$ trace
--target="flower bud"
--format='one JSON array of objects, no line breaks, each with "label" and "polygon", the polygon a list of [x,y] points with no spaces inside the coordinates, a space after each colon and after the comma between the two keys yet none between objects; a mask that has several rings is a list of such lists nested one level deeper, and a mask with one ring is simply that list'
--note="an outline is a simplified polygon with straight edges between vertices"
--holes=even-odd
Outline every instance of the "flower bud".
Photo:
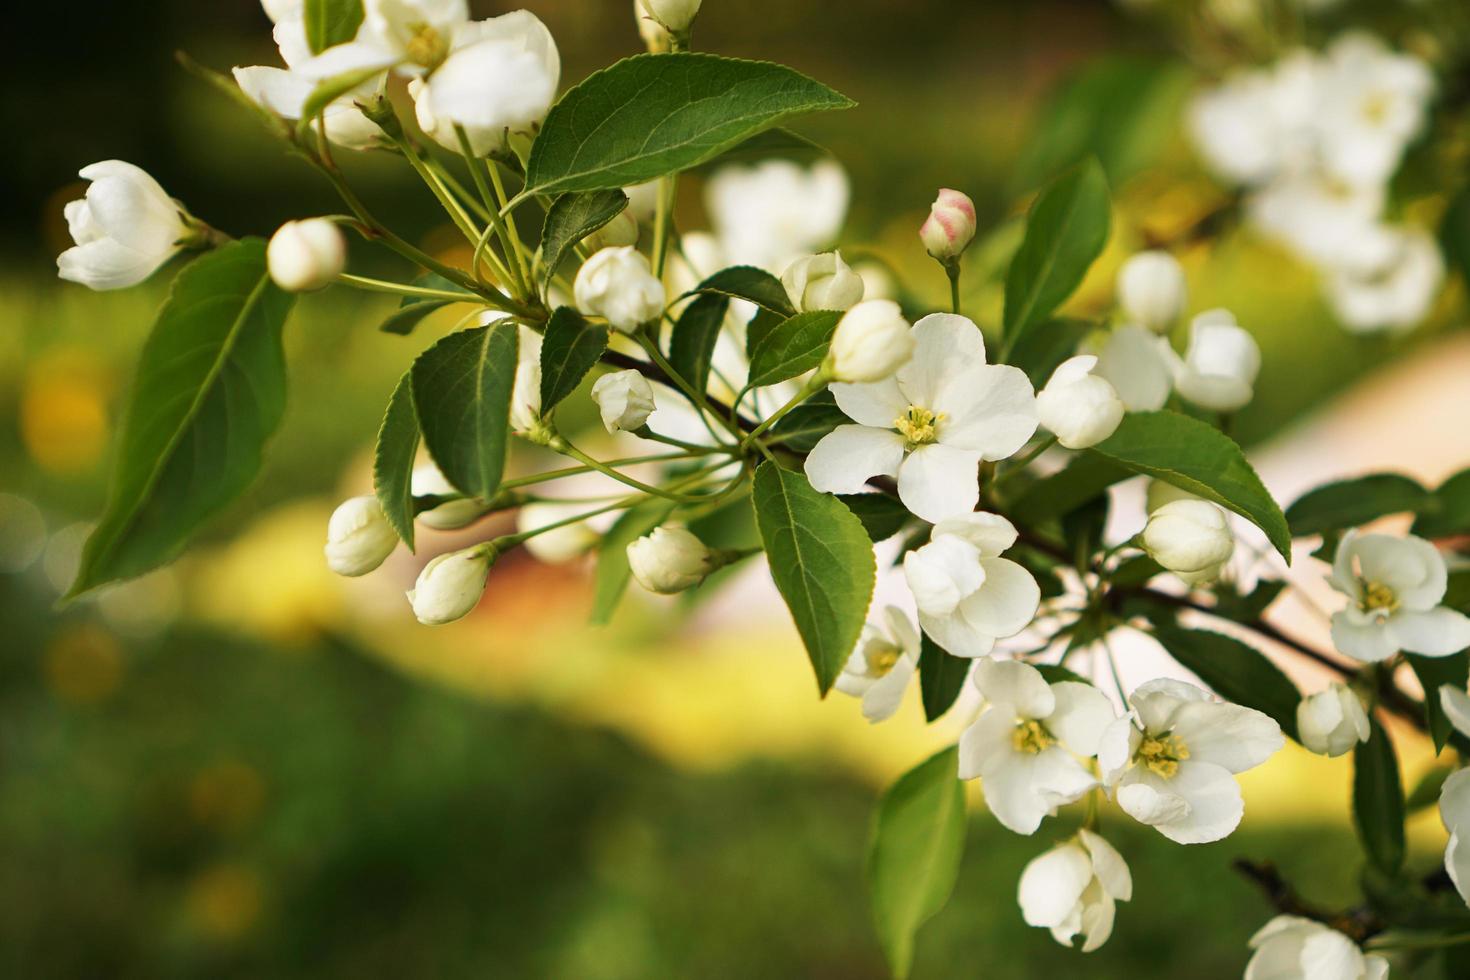
[{"label": "flower bud", "polygon": [[1091,372],[1098,362],[1095,356],[1084,355],[1070,358],[1056,369],[1045,387],[1035,397],[1040,424],[1056,435],[1059,444],[1068,449],[1083,449],[1093,446],[1112,435],[1122,420],[1125,409],[1115,390],[1109,382]]},{"label": "flower bud", "polygon": [[638,371],[629,369],[606,374],[594,384],[591,393],[599,408],[603,424],[609,433],[634,430],[642,426],[655,408],[654,394],[651,385]]},{"label": "flower bud", "polygon": [[329,568],[337,574],[352,577],[364,575],[378,568],[394,550],[398,539],[375,496],[365,495],[349,499],[337,507],[329,521],[327,543],[324,550]]},{"label": "flower bud", "polygon": [[687,33],[700,9],[702,0],[640,0],[643,10],[653,19],[671,33],[678,34]]},{"label": "flower bud", "polygon": [[1194,573],[1222,564],[1234,551],[1234,540],[1223,509],[1207,500],[1177,500],[1166,504],[1151,514],[1142,535],[1144,550],[1165,569],[1180,573]]},{"label": "flower bud", "polygon": [[473,610],[482,596],[489,570],[495,556],[492,551],[482,545],[440,555],[431,560],[420,573],[413,589],[406,593],[417,619],[425,625],[442,625],[461,619]]},{"label": "flower bud", "polygon": [[630,208],[625,208],[607,224],[590,234],[584,241],[584,245],[592,251],[597,251],[605,248],[637,245],[640,231],[638,222]]},{"label": "flower bud", "polygon": [[281,226],[269,242],[267,260],[270,277],[281,289],[293,293],[317,290],[329,286],[346,267],[346,243],[340,231],[332,221],[322,218],[313,218],[299,221],[290,221]]},{"label": "flower bud", "polygon": [[646,13],[641,0],[633,0],[634,17],[638,32],[648,52],[655,54],[666,53],[671,50],[671,39],[669,33],[650,16]]},{"label": "flower bud", "polygon": [[1166,504],[1181,499],[1197,500],[1201,498],[1166,481],[1158,479],[1150,479],[1147,485],[1145,509],[1147,514],[1151,514]]},{"label": "flower bud", "polygon": [[416,497],[431,496],[446,496],[456,498],[417,514],[416,520],[425,526],[438,530],[456,530],[472,524],[486,513],[485,505],[474,499],[462,497],[435,464],[431,462],[413,469],[410,486],[412,495]]},{"label": "flower bud", "polygon": [[[542,532],[526,539],[523,545],[536,559],[548,564],[561,564],[587,553],[600,539],[600,534],[585,521]],[[541,502],[522,506],[517,515],[517,531],[525,534],[570,518],[589,509],[586,505],[574,503],[557,503]]]},{"label": "flower bud", "polygon": [[1183,312],[1187,299],[1187,289],[1182,267],[1172,255],[1161,251],[1145,251],[1132,256],[1122,265],[1117,278],[1118,302],[1127,320],[1159,334],[1167,333]]},{"label": "flower bud", "polygon": [[1225,310],[1213,310],[1196,317],[1192,322],[1189,346],[1175,379],[1175,387],[1181,396],[1195,405],[1217,412],[1233,412],[1247,405],[1253,396],[1253,386],[1261,365],[1260,349],[1253,337],[1235,323],[1234,316]]},{"label": "flower bud", "polygon": [[864,280],[848,266],[837,251],[800,258],[788,267],[782,277],[782,282],[794,306],[800,311],[830,310],[843,311],[850,309],[863,299],[865,288]]},{"label": "flower bud", "polygon": [[663,311],[665,300],[665,288],[653,275],[647,259],[630,246],[602,249],[586,261],[578,272],[573,286],[577,308],[585,314],[604,317],[614,329],[630,334],[635,333],[643,324],[655,321]]},{"label": "flower bud", "polygon": [[1336,683],[1317,693],[1304,698],[1298,705],[1297,714],[1298,733],[1301,744],[1312,752],[1331,757],[1337,757],[1347,753],[1359,743],[1368,740],[1370,733],[1369,720],[1362,704],[1355,693],[1344,684]]},{"label": "flower bud", "polygon": [[142,282],[185,246],[191,230],[182,209],[149,174],[132,164],[114,160],[92,164],[80,170],[80,177],[91,182],[83,199],[68,203],[63,211],[75,246],[61,253],[57,260],[59,277],[98,290],[125,288]]},{"label": "flower bud", "polygon": [[890,300],[872,300],[858,303],[841,318],[834,332],[826,362],[827,369],[834,380],[845,383],[862,383],[879,381],[893,374],[911,359],[915,345],[911,326],[903,317],[898,304]]},{"label": "flower bud", "polygon": [[961,192],[949,189],[941,189],[931,208],[930,214],[920,229],[920,238],[929,254],[940,261],[950,261],[958,258],[973,240],[976,230],[976,213],[972,200]]},{"label": "flower bud", "polygon": [[627,554],[633,577],[647,590],[661,594],[672,594],[699,585],[715,566],[714,554],[702,541],[687,529],[662,527],[628,545]]}]

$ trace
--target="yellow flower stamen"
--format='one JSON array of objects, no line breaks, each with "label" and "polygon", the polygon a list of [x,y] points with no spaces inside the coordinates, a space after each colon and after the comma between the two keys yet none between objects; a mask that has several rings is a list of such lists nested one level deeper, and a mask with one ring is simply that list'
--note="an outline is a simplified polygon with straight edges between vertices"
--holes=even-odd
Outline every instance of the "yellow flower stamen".
[{"label": "yellow flower stamen", "polygon": [[905,437],[907,451],[919,446],[932,443],[937,440],[937,427],[947,416],[916,405],[910,405],[905,414],[894,420],[893,427]]},{"label": "yellow flower stamen", "polygon": [[869,676],[884,677],[896,664],[901,656],[901,650],[895,645],[884,643],[870,645],[865,654]]},{"label": "yellow flower stamen", "polygon": [[1394,612],[1400,605],[1398,597],[1392,588],[1381,583],[1360,579],[1360,593],[1359,608],[1366,613],[1380,612],[1386,615]]},{"label": "yellow flower stamen", "polygon": [[1135,761],[1162,777],[1171,778],[1177,773],[1179,763],[1191,757],[1188,748],[1179,736],[1171,734],[1164,735],[1145,735],[1135,754]]},{"label": "yellow flower stamen", "polygon": [[1027,720],[1018,720],[1012,735],[1013,748],[1017,751],[1029,754],[1037,754],[1055,743],[1055,739],[1039,721],[1032,719]]},{"label": "yellow flower stamen", "polygon": [[405,47],[405,51],[410,61],[427,68],[435,68],[445,60],[449,52],[447,42],[437,30],[428,24],[416,24],[409,25],[413,35]]}]

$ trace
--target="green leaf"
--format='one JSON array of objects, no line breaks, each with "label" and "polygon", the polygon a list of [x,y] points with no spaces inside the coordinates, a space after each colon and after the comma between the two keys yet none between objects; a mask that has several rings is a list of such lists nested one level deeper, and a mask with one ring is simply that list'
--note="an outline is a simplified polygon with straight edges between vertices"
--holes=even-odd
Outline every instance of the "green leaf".
[{"label": "green leaf", "polygon": [[885,493],[838,494],[838,499],[861,521],[871,541],[877,543],[898,534],[908,522],[910,515],[906,507],[898,500]]},{"label": "green leaf", "polygon": [[776,159],[806,160],[827,154],[826,149],[808,138],[782,127],[777,127],[757,134],[701,165],[701,169],[713,170],[727,164],[753,160]]},{"label": "green leaf", "polygon": [[1440,228],[1440,241],[1447,265],[1459,275],[1463,283],[1470,287],[1470,186],[1461,190],[1452,200],[1443,217]]},{"label": "green leaf", "polygon": [[85,546],[77,577],[67,595],[69,599],[107,582],[138,576],[176,558],[193,534],[247,488],[259,471],[264,446],[279,424],[285,405],[286,381],[281,332],[294,298],[273,286],[266,271],[265,241],[247,238],[200,256],[180,272],[145,344],[123,424],[107,508]]},{"label": "green leaf", "polygon": [[769,443],[778,443],[795,453],[810,453],[821,438],[841,424],[851,424],[852,420],[838,408],[829,390],[825,390],[813,396],[790,411],[769,430]]},{"label": "green leaf", "polygon": [[1113,435],[1089,451],[1129,469],[1159,479],[1228,508],[1260,527],[1280,554],[1290,563],[1291,536],[1283,514],[1236,443],[1210,424],[1170,411],[1128,414]]},{"label": "green leaf", "polygon": [[1213,631],[1189,629],[1156,622],[1153,633],[1164,648],[1177,662],[1197,675],[1208,686],[1226,700],[1260,711],[1277,721],[1288,736],[1296,738],[1296,715],[1301,696],[1296,687],[1274,663],[1258,650],[1234,638]]},{"label": "green leaf", "polygon": [[405,373],[393,392],[380,427],[375,448],[373,472],[375,494],[390,524],[411,551],[414,547],[414,519],[415,513],[411,482],[420,436],[413,397],[411,373]]},{"label": "green leaf", "polygon": [[926,719],[932,722],[945,714],[958,698],[968,674],[973,661],[950,654],[925,634],[921,638],[921,653],[918,667],[923,707]]},{"label": "green leaf", "polygon": [[912,963],[915,932],[944,906],[953,890],[959,871],[965,839],[965,793],[957,774],[958,748],[951,747],[937,754],[900,778],[881,799],[874,823],[867,868],[874,924],[894,977],[907,978]]},{"label": "green leaf", "polygon": [[609,341],[608,327],[591,324],[572,307],[560,307],[552,315],[546,326],[540,359],[541,376],[540,385],[541,413],[548,413],[577,388],[597,363],[607,348]]},{"label": "green leaf", "polygon": [[669,362],[680,375],[690,381],[695,391],[707,391],[713,356],[728,312],[729,300],[725,295],[707,294],[699,296],[684,308],[672,332],[670,343]]},{"label": "green leaf", "polygon": [[1012,262],[1005,282],[1004,331],[1008,344],[1013,344],[1033,326],[1045,320],[1080,285],[1089,267],[1102,251],[1108,239],[1111,215],[1107,180],[1096,160],[1090,160],[1066,173],[1042,191],[1028,215],[1025,237]]},{"label": "green leaf", "polygon": [[1287,508],[1285,515],[1292,534],[1297,537],[1343,530],[1364,524],[1389,514],[1417,510],[1429,497],[1428,491],[1415,481],[1399,474],[1384,473],[1334,482],[1311,490]]},{"label": "green leaf", "polygon": [[1095,329],[1093,324],[1085,321],[1068,319],[1055,319],[1042,324],[1022,334],[1010,352],[1007,362],[1025,372],[1037,391],[1045,385],[1057,367],[1064,361],[1073,356],[1082,340]]},{"label": "green leaf", "polygon": [[487,501],[494,496],[502,478],[507,450],[510,406],[518,353],[518,327],[514,322],[502,321],[490,325],[452,332],[419,356],[411,370],[413,397],[423,438],[431,456],[452,486],[468,496]]},{"label": "green leaf", "polygon": [[310,132],[316,119],[330,104],[365,83],[381,75],[382,69],[358,69],[320,81],[304,101],[301,115],[297,123],[298,132],[304,134]]},{"label": "green leaf", "polygon": [[1470,468],[1452,476],[1439,486],[1424,504],[1419,517],[1413,525],[1412,534],[1429,537],[1444,537],[1470,533]]},{"label": "green leaf", "polygon": [[[401,301],[398,309],[379,325],[380,332],[403,336],[411,334],[421,321],[441,308],[454,304],[455,300],[404,296]],[[462,302],[479,303],[479,297],[466,292],[458,285],[435,273],[426,273],[414,281],[413,286],[463,294]]]},{"label": "green leaf", "polygon": [[673,502],[660,499],[649,499],[627,510],[604,536],[598,548],[593,607],[591,619],[594,624],[604,625],[611,620],[632,575],[626,553],[628,545],[664,523],[675,509]]},{"label": "green leaf", "polygon": [[1353,811],[1358,833],[1369,859],[1378,870],[1390,876],[1396,875],[1402,867],[1405,854],[1405,805],[1398,764],[1393,744],[1379,722],[1370,715],[1370,738],[1354,749]]},{"label": "green leaf", "polygon": [[1406,811],[1412,813],[1438,804],[1443,786],[1446,780],[1458,770],[1458,766],[1451,764],[1431,766],[1421,777],[1414,787],[1409,793],[1405,802]]},{"label": "green leaf", "polygon": [[582,193],[566,193],[558,197],[548,209],[543,226],[541,250],[545,268],[543,276],[543,289],[549,284],[567,254],[586,237],[609,223],[628,206],[628,199],[621,189],[606,189]]},{"label": "green leaf", "polygon": [[1136,555],[1121,562],[1108,579],[1113,585],[1127,588],[1146,585],[1148,581],[1165,571],[1156,561],[1146,555]]},{"label": "green leaf", "polygon": [[1091,680],[1059,664],[1055,665],[1047,664],[1035,664],[1034,667],[1048,684],[1067,682],[1084,684],[1090,686],[1094,686]]},{"label": "green leaf", "polygon": [[563,95],[546,118],[528,161],[525,195],[622,187],[678,172],[706,162],[793,115],[813,111],[850,108],[855,103],[835,91],[791,69],[774,64],[690,53],[636,55],[594,74]]},{"label": "green leaf", "polygon": [[1447,684],[1458,690],[1464,690],[1470,680],[1470,653],[1463,651],[1446,657],[1428,657],[1406,653],[1406,658],[1423,688],[1426,720],[1436,751],[1441,750],[1454,733],[1454,728],[1443,709],[1439,688]]},{"label": "green leaf", "polygon": [[1134,475],[1130,469],[1101,457],[1084,453],[1075,457],[1061,470],[1030,485],[1016,502],[1011,512],[1017,520],[1024,524],[1033,525],[1062,516],[1089,502],[1109,487]]},{"label": "green leaf", "polygon": [[819,366],[825,357],[837,325],[843,314],[837,311],[814,311],[798,314],[789,318],[765,335],[752,351],[749,384],[752,388],[765,386],[787,380]]},{"label": "green leaf", "polygon": [[875,584],[876,564],[870,540],[860,520],[837,498],[814,490],[804,476],[767,461],[760,466],[753,480],[752,501],[774,581],[790,611],[813,664],[820,692],[825,696],[859,639]]},{"label": "green leaf", "polygon": [[305,0],[303,14],[306,39],[312,54],[319,54],[328,48],[354,40],[364,18],[363,0]]},{"label": "green leaf", "polygon": [[746,300],[784,319],[793,316],[796,312],[781,281],[765,270],[747,266],[733,266],[717,272],[709,277],[687,295],[710,293]]},{"label": "green leaf", "polygon": [[1221,583],[1216,586],[1216,603],[1212,613],[1242,623],[1251,623],[1260,619],[1266,610],[1285,589],[1286,583],[1280,580],[1260,579],[1250,593],[1243,594],[1234,586]]}]

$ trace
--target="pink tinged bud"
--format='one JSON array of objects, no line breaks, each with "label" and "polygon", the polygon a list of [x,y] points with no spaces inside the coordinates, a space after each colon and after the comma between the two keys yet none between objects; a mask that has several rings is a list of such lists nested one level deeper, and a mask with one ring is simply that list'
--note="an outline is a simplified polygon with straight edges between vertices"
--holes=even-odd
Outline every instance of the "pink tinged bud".
[{"label": "pink tinged bud", "polygon": [[976,232],[976,214],[972,200],[961,192],[949,189],[941,189],[931,208],[930,214],[920,229],[920,238],[929,254],[940,261],[954,260],[969,246]]}]

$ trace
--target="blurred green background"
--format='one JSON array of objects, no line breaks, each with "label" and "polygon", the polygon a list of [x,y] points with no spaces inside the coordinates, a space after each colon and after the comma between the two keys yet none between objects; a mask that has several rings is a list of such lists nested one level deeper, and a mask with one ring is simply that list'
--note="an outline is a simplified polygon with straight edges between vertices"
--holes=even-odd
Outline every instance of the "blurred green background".
[{"label": "blurred green background", "polygon": [[[61,204],[78,194],[77,168],[113,156],[143,165],[199,216],[235,234],[268,234],[285,218],[332,209],[326,186],[172,60],[177,48],[214,67],[276,62],[267,21],[254,0],[117,0],[59,19],[43,4],[11,10],[0,121],[11,137],[0,168],[0,639],[0,977],[101,976],[882,977],[882,959],[868,924],[861,863],[875,794],[942,737],[922,730],[911,704],[903,722],[870,730],[851,703],[818,703],[791,633],[779,616],[733,636],[729,624],[683,627],[666,606],[632,602],[610,630],[586,630],[587,569],[542,567],[522,558],[498,566],[480,612],[448,631],[414,626],[400,595],[416,568],[401,554],[374,582],[334,581],[321,566],[320,541],[333,502],[365,487],[365,455],[393,382],[427,341],[378,335],[372,325],[389,303],[334,293],[304,298],[288,332],[293,401],[262,480],[179,566],[59,612],[52,607],[105,493],[110,448],[134,359],[165,284],[104,295],[54,281],[54,257],[66,244]],[[914,233],[938,185],[974,194],[986,228],[1015,217],[1035,183],[1082,148],[1102,154],[1121,209],[1112,247],[1077,303],[1101,308],[1119,257],[1209,209],[1219,199],[1177,137],[1177,109],[1193,80],[1162,39],[1104,2],[706,0],[696,39],[702,49],[788,62],[858,99],[860,109],[795,126],[833,151],[853,177],[853,205],[845,243],[875,243],[919,297],[938,298],[944,279],[923,257]],[[1246,939],[1271,911],[1227,866],[1236,855],[1276,859],[1313,897],[1341,903],[1357,876],[1345,813],[1347,765],[1289,755],[1278,774],[1251,782],[1246,828],[1220,845],[1182,849],[1136,827],[1109,824],[1139,883],[1109,945],[1084,959],[1022,923],[1013,896],[1019,869],[1049,843],[1003,832],[977,804],[957,895],[920,937],[915,977],[1012,978],[1083,970],[1096,977],[1237,976]],[[1267,357],[1257,401],[1238,423],[1247,439],[1275,430],[1408,342],[1348,339],[1330,321],[1306,272],[1245,234],[1187,253],[1196,310],[1227,301],[1260,337]],[[559,41],[566,84],[639,47],[628,0],[531,0]],[[357,159],[349,171],[385,218],[428,247],[447,241],[429,197],[388,159]],[[1085,67],[1115,94],[1071,128],[1037,141],[1037,121],[1048,94]],[[701,225],[698,186],[687,181],[679,206],[684,226]],[[1436,843],[1430,816],[1415,825],[1427,871]],[[996,309],[994,284],[974,283],[977,307]],[[365,250],[354,260],[404,271]],[[476,2],[477,15],[511,8]]]}]

